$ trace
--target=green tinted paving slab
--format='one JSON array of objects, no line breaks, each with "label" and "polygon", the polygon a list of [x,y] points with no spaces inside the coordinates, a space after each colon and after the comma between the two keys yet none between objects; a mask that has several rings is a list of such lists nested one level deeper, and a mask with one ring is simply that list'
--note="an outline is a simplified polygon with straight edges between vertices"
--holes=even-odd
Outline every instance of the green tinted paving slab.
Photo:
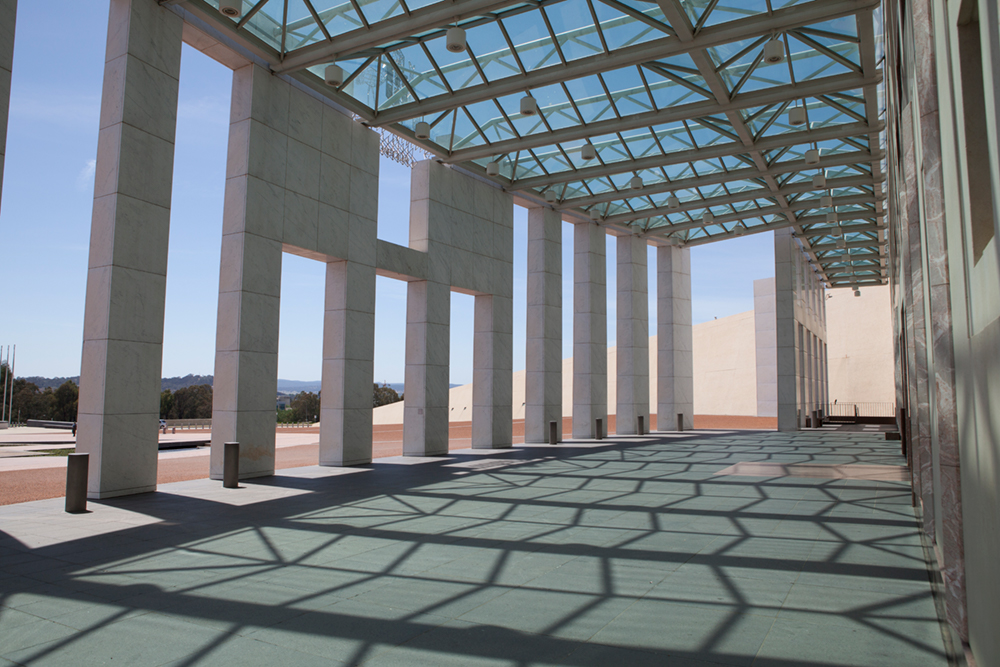
[{"label": "green tinted paving slab", "polygon": [[90,515],[65,515],[59,499],[0,508],[0,657],[19,664],[254,665],[368,664],[373,665],[628,665],[715,666],[946,665],[943,646],[907,483],[863,480],[717,474],[739,462],[759,462],[905,465],[895,443],[880,440],[881,434],[693,432],[689,435],[530,447],[491,452],[489,471],[464,466],[483,457],[462,452],[413,465],[377,461],[366,474],[344,475],[339,469],[304,468],[245,483],[240,491],[223,492],[218,482],[203,480],[162,486],[159,493],[90,504]]}]

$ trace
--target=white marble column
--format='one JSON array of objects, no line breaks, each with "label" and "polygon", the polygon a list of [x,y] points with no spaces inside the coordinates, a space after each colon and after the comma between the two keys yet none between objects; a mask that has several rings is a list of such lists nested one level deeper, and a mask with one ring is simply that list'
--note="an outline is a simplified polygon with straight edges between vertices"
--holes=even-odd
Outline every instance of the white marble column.
[{"label": "white marble column", "polygon": [[[159,404],[165,288],[182,25],[180,17],[148,0],[111,0],[97,155],[83,341],[77,443],[77,451],[90,454],[88,495],[95,499],[155,490],[156,484]],[[13,31],[11,10],[3,11],[12,21],[3,31]]]},{"label": "white marble column", "polygon": [[410,456],[427,456],[444,455],[448,453],[449,423],[450,289],[448,285],[429,281],[412,281],[407,286],[405,390],[403,453]]},{"label": "white marble column", "polygon": [[649,364],[649,339],[647,243],[637,236],[617,236],[617,262],[616,299],[617,317],[616,330],[617,360],[616,433],[622,435],[637,433],[637,418],[642,416],[645,430],[650,429]]},{"label": "white marble column", "polygon": [[224,442],[240,442],[240,478],[250,478],[274,473],[275,415],[283,229],[285,168],[287,137],[279,131],[288,124],[288,88],[263,68],[249,65],[234,72],[222,244],[214,385],[211,472],[212,479],[222,479]]},{"label": "white marble column", "polygon": [[796,277],[795,258],[793,253],[798,252],[790,228],[774,231],[775,281],[775,301],[778,428],[779,431],[794,431],[799,429],[798,413],[799,377],[800,365],[798,343],[799,333],[795,315],[795,295]]},{"label": "white marble column", "polygon": [[367,388],[373,385],[375,280],[375,267],[354,261],[341,260],[327,263],[326,278],[319,465],[346,466],[369,463],[372,458],[373,401]]},{"label": "white marble column", "polygon": [[606,276],[606,240],[604,230],[596,224],[578,223],[574,229],[574,324],[573,399],[573,438],[595,438],[595,419],[603,419],[603,435],[607,433],[607,299]]},{"label": "white marble column", "polygon": [[5,160],[12,66],[15,35],[17,0],[0,0],[0,187],[2,187],[2,177]]},{"label": "white marble column", "polygon": [[496,448],[511,447],[512,440],[512,298],[496,295],[476,295],[474,309],[474,339],[473,362],[474,369],[472,431],[471,443],[473,448]]},{"label": "white marble column", "polygon": [[528,210],[527,292],[526,337],[525,443],[548,443],[550,421],[557,422],[557,439],[562,440],[562,221],[559,212],[547,207],[536,207]]},{"label": "white marble column", "polygon": [[677,414],[683,414],[683,429],[693,429],[693,371],[690,249],[667,246],[657,247],[657,335],[658,339],[657,376],[657,431],[677,430]]}]

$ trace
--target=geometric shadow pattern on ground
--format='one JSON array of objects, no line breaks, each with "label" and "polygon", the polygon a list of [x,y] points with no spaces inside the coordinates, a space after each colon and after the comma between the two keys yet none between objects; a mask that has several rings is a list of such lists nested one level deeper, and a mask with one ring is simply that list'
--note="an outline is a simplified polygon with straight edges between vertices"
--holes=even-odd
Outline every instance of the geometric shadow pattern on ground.
[{"label": "geometric shadow pattern on ground", "polygon": [[389,459],[361,469],[300,468],[226,490],[208,479],[160,486],[160,492],[91,504],[87,516],[66,516],[58,499],[0,507],[0,656],[27,665],[331,665],[646,665],[697,666],[946,665],[945,652],[907,482],[717,475],[737,463],[904,465],[897,442],[885,442],[880,434],[716,432],[651,436],[475,453],[468,450],[437,459]]}]

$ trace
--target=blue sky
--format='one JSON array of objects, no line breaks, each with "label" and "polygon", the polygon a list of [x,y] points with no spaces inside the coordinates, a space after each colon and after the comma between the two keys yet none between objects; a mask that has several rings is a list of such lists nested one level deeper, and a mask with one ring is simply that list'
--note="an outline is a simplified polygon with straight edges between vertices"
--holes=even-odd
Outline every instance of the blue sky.
[{"label": "blue sky", "polygon": [[[0,344],[17,344],[17,375],[67,376],[79,374],[90,222],[108,6],[106,1],[60,2],[60,21],[53,22],[49,3],[19,3],[6,157],[0,213],[0,286]],[[185,45],[183,52],[172,203],[163,357],[163,375],[212,374],[213,367],[231,71]],[[751,310],[753,280],[773,275],[773,241],[769,232],[692,249],[693,314],[695,323]],[[321,263],[288,254],[283,256],[279,377],[311,381],[320,378],[324,267]],[[377,278],[375,381],[402,382],[404,365],[402,332],[405,321],[405,283]],[[383,159],[381,166],[378,237],[406,245],[407,241],[409,169]],[[464,383],[472,381],[472,296],[452,294],[451,382]],[[514,369],[524,368],[526,211],[515,207],[514,318]],[[572,355],[572,238],[570,224],[564,224],[564,356]],[[614,343],[614,250],[611,236],[608,241],[609,346]],[[650,251],[650,327],[655,334],[655,255]]]}]

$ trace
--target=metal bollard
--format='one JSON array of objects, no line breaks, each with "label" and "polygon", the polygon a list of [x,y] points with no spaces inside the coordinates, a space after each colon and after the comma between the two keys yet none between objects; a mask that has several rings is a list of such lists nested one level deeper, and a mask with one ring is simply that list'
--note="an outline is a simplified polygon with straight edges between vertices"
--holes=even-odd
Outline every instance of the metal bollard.
[{"label": "metal bollard", "polygon": [[224,459],[223,484],[224,488],[238,488],[239,474],[239,442],[226,442],[224,445]]},{"label": "metal bollard", "polygon": [[87,511],[87,495],[89,460],[89,453],[74,453],[67,456],[67,467],[65,511],[69,513],[83,513]]},{"label": "metal bollard", "polygon": [[677,429],[675,429],[679,432],[684,431],[684,417],[683,413],[677,413]]},{"label": "metal bollard", "polygon": [[637,418],[637,434],[641,436],[645,434],[644,429],[644,416],[640,414]]},{"label": "metal bollard", "polygon": [[596,428],[595,426],[596,433],[596,439],[601,441],[603,433],[603,418],[596,418]]},{"label": "metal bollard", "polygon": [[557,444],[558,440],[558,425],[557,421],[549,421],[549,444],[553,445]]}]

